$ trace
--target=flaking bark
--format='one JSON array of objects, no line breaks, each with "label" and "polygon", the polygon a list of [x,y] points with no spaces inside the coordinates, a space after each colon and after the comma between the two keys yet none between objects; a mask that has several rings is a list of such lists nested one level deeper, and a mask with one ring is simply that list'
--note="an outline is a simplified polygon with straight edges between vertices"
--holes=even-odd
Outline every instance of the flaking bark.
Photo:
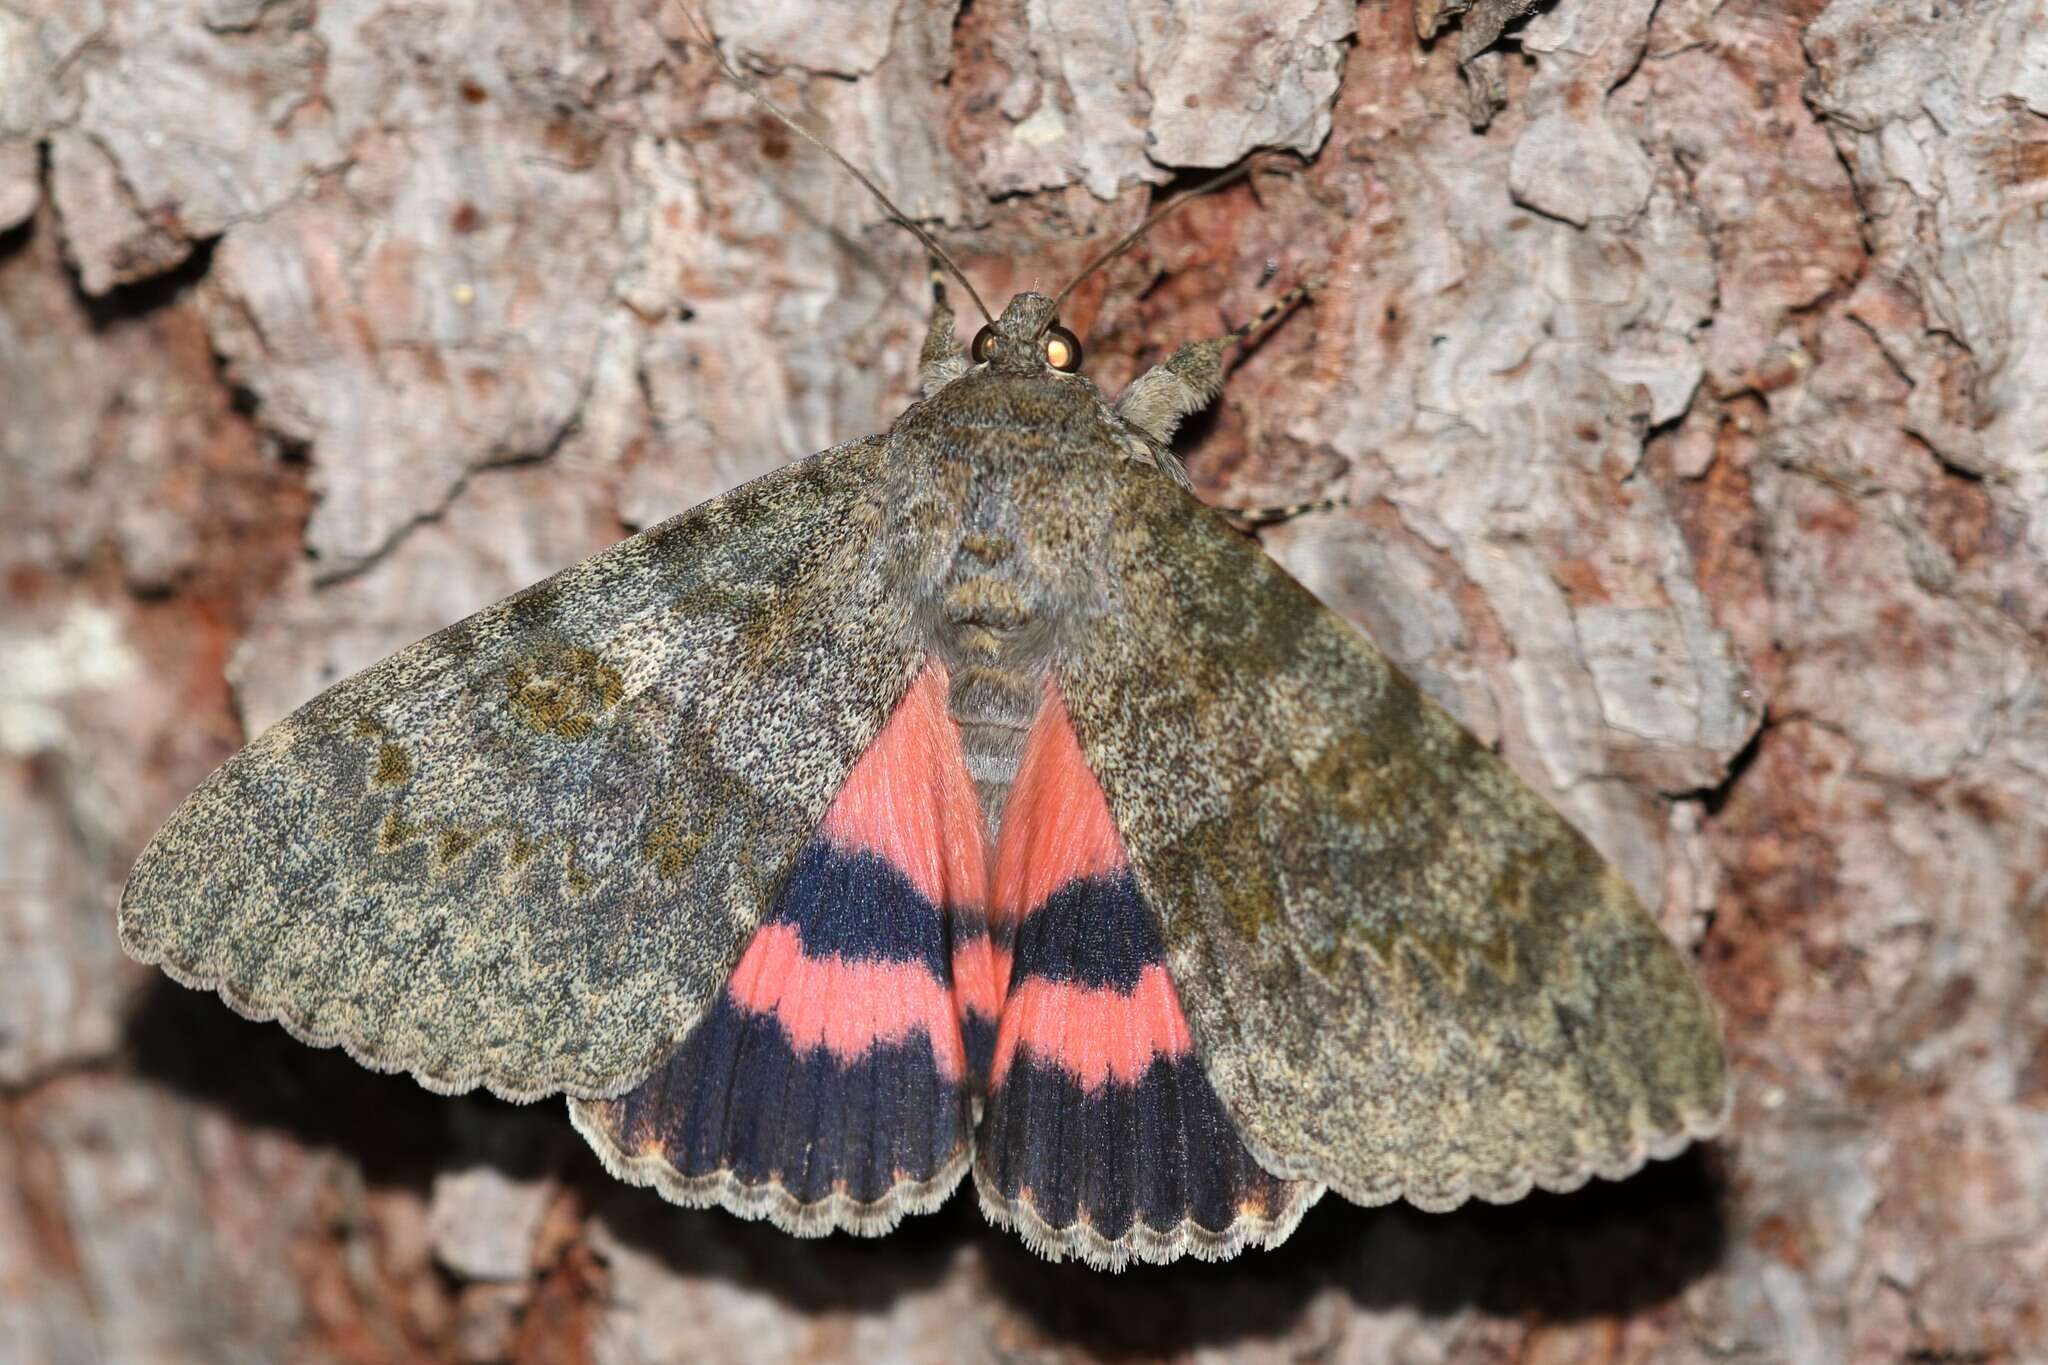
[{"label": "flaking bark", "polygon": [[[713,76],[673,4],[475,0],[423,10],[380,0],[30,0],[0,11],[0,1337],[30,1358],[610,1359],[1192,1355],[1358,1359],[2030,1359],[2047,1351],[2048,731],[2040,685],[2048,636],[2048,249],[2040,235],[2048,41],[2026,3],[1917,7],[1886,0],[1345,6],[913,0],[846,8],[834,27],[711,7],[736,55],[944,238],[991,300],[1063,278],[1142,214],[1156,186],[1280,139],[1315,160],[1188,207],[1068,308],[1105,389],[1308,280],[1324,287],[1234,368],[1219,406],[1180,440],[1200,491],[1223,504],[1349,500],[1265,534],[1268,547],[1579,824],[1699,965],[1728,1029],[1738,1087],[1729,1141],[1620,1185],[1440,1216],[1321,1203],[1280,1252],[1115,1279],[1037,1262],[961,1199],[878,1242],[806,1242],[614,1184],[559,1111],[442,1098],[248,1023],[121,960],[113,897],[143,839],[237,743],[334,679],[741,479],[881,427],[911,396],[927,294],[922,258],[861,193]],[[1479,133],[1466,60],[1506,95]]]}]

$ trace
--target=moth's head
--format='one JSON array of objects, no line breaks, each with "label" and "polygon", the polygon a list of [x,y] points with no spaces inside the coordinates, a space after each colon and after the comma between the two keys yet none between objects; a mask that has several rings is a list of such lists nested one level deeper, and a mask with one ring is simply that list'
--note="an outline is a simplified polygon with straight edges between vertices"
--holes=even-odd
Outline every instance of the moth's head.
[{"label": "moth's head", "polygon": [[998,319],[980,329],[969,348],[972,362],[987,365],[996,372],[1011,374],[1041,374],[1049,370],[1064,373],[1077,372],[1082,361],[1082,347],[1075,335],[1057,322],[1057,301],[1042,294],[1027,292],[1014,296]]}]

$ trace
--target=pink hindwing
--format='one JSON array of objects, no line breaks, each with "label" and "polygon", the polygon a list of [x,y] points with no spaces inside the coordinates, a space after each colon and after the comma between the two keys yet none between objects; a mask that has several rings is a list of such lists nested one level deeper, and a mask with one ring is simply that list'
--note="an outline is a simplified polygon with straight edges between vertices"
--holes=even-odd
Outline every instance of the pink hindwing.
[{"label": "pink hindwing", "polygon": [[[982,913],[987,861],[978,807],[946,706],[945,671],[934,662],[921,673],[846,781],[715,1004],[661,1068],[620,1100],[579,1106],[578,1119],[616,1172],[688,1203],[719,1203],[801,1232],[884,1231],[906,1213],[935,1207],[961,1178],[971,1144],[971,1068],[965,1037],[992,1038],[997,994]],[[957,915],[972,927],[963,938],[948,921]]]},{"label": "pink hindwing", "polygon": [[1002,828],[990,909],[999,936],[1011,945],[988,1099],[977,1139],[976,1177],[985,1209],[1043,1251],[1076,1254],[1100,1265],[1232,1253],[1246,1243],[1274,1244],[1288,1234],[1320,1189],[1268,1175],[1245,1147],[1205,1076],[1167,968],[1156,915],[1144,901],[1097,779],[1087,765],[1057,688],[1051,684],[1030,736]]}]

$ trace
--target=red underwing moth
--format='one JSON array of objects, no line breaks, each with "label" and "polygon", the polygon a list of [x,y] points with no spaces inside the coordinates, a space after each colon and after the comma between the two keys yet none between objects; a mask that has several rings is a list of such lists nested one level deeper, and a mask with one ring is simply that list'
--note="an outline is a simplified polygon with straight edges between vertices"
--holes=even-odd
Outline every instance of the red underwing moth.
[{"label": "red underwing moth", "polygon": [[946,1199],[970,1171],[985,1212],[1037,1250],[1107,1268],[1279,1244],[1326,1188],[1363,1205],[1403,1198],[1430,1210],[1619,1177],[1720,1127],[1728,1084],[1715,1016],[1686,965],[1611,866],[1500,761],[1190,489],[1169,442],[1221,386],[1228,336],[1186,344],[1111,401],[1087,380],[1055,299],[1024,292],[962,349],[938,287],[915,401],[888,431],[816,454],[632,537],[337,684],[255,739],[185,801],[139,859],[119,911],[127,951],[303,1038],[450,1093],[478,1086],[518,1101],[566,1092],[573,1121],[614,1174],[688,1205],[719,1205],[802,1234],[881,1231]]}]

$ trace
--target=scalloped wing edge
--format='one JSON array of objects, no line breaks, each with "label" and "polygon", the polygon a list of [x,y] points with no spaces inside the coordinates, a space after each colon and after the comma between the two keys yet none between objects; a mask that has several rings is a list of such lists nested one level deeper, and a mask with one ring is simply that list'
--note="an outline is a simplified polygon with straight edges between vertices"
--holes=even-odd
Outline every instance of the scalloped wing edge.
[{"label": "scalloped wing edge", "polygon": [[427,1069],[362,1045],[335,1030],[326,1029],[284,1003],[247,995],[222,974],[189,967],[130,941],[124,898],[118,929],[119,946],[133,961],[158,968],[181,987],[214,993],[240,1016],[258,1022],[276,1022],[295,1040],[316,1048],[339,1048],[354,1062],[380,1074],[407,1074],[431,1092],[450,1096],[481,1089],[508,1102],[526,1104],[561,1094],[594,1100],[614,1098],[633,1089],[669,1056],[698,1021],[695,1016],[683,1022],[679,1035],[650,1049],[631,1074],[608,1078],[584,1071],[551,1072],[537,1078],[513,1077],[484,1068],[450,1074]]},{"label": "scalloped wing edge", "polygon": [[1050,1261],[1077,1260],[1096,1270],[1118,1273],[1136,1264],[1167,1264],[1188,1256],[1213,1263],[1232,1259],[1248,1248],[1274,1249],[1294,1233],[1303,1217],[1322,1197],[1328,1186],[1312,1180],[1303,1183],[1297,1193],[1277,1215],[1266,1218],[1239,1218],[1227,1229],[1213,1231],[1188,1218],[1164,1233],[1139,1222],[1121,1238],[1110,1239],[1085,1222],[1061,1229],[1044,1220],[1027,1197],[1011,1201],[991,1192],[977,1166],[975,1185],[982,1212],[995,1227],[1014,1232],[1032,1252]]},{"label": "scalloped wing edge", "polygon": [[1639,1124],[1627,1149],[1587,1155],[1567,1166],[1548,1169],[1522,1168],[1490,1180],[1468,1179],[1441,1190],[1407,1188],[1396,1182],[1354,1189],[1332,1180],[1312,1160],[1282,1158],[1248,1131],[1234,1111],[1230,1116],[1248,1150],[1263,1169],[1282,1179],[1326,1182],[1340,1197],[1366,1208],[1402,1201],[1430,1214],[1453,1211],[1474,1199],[1494,1205],[1518,1202],[1536,1189],[1563,1195],[1580,1189],[1595,1177],[1614,1182],[1631,1177],[1653,1160],[1669,1160],[1696,1143],[1711,1141],[1724,1131],[1733,1111],[1734,1093],[1732,1077],[1724,1087],[1719,1107],[1710,1113],[1683,1112],[1677,1129],[1657,1132]]},{"label": "scalloped wing edge", "polygon": [[780,1183],[747,1185],[728,1168],[697,1177],[684,1176],[663,1157],[638,1155],[620,1148],[582,1099],[568,1100],[570,1122],[589,1144],[610,1176],[626,1184],[651,1189],[670,1202],[688,1208],[721,1208],[741,1218],[768,1222],[790,1235],[811,1238],[842,1231],[870,1238],[889,1233],[907,1217],[935,1211],[953,1194],[973,1160],[973,1144],[967,1143],[928,1180],[898,1182],[876,1201],[860,1201],[838,1192],[825,1199],[805,1204]]}]

